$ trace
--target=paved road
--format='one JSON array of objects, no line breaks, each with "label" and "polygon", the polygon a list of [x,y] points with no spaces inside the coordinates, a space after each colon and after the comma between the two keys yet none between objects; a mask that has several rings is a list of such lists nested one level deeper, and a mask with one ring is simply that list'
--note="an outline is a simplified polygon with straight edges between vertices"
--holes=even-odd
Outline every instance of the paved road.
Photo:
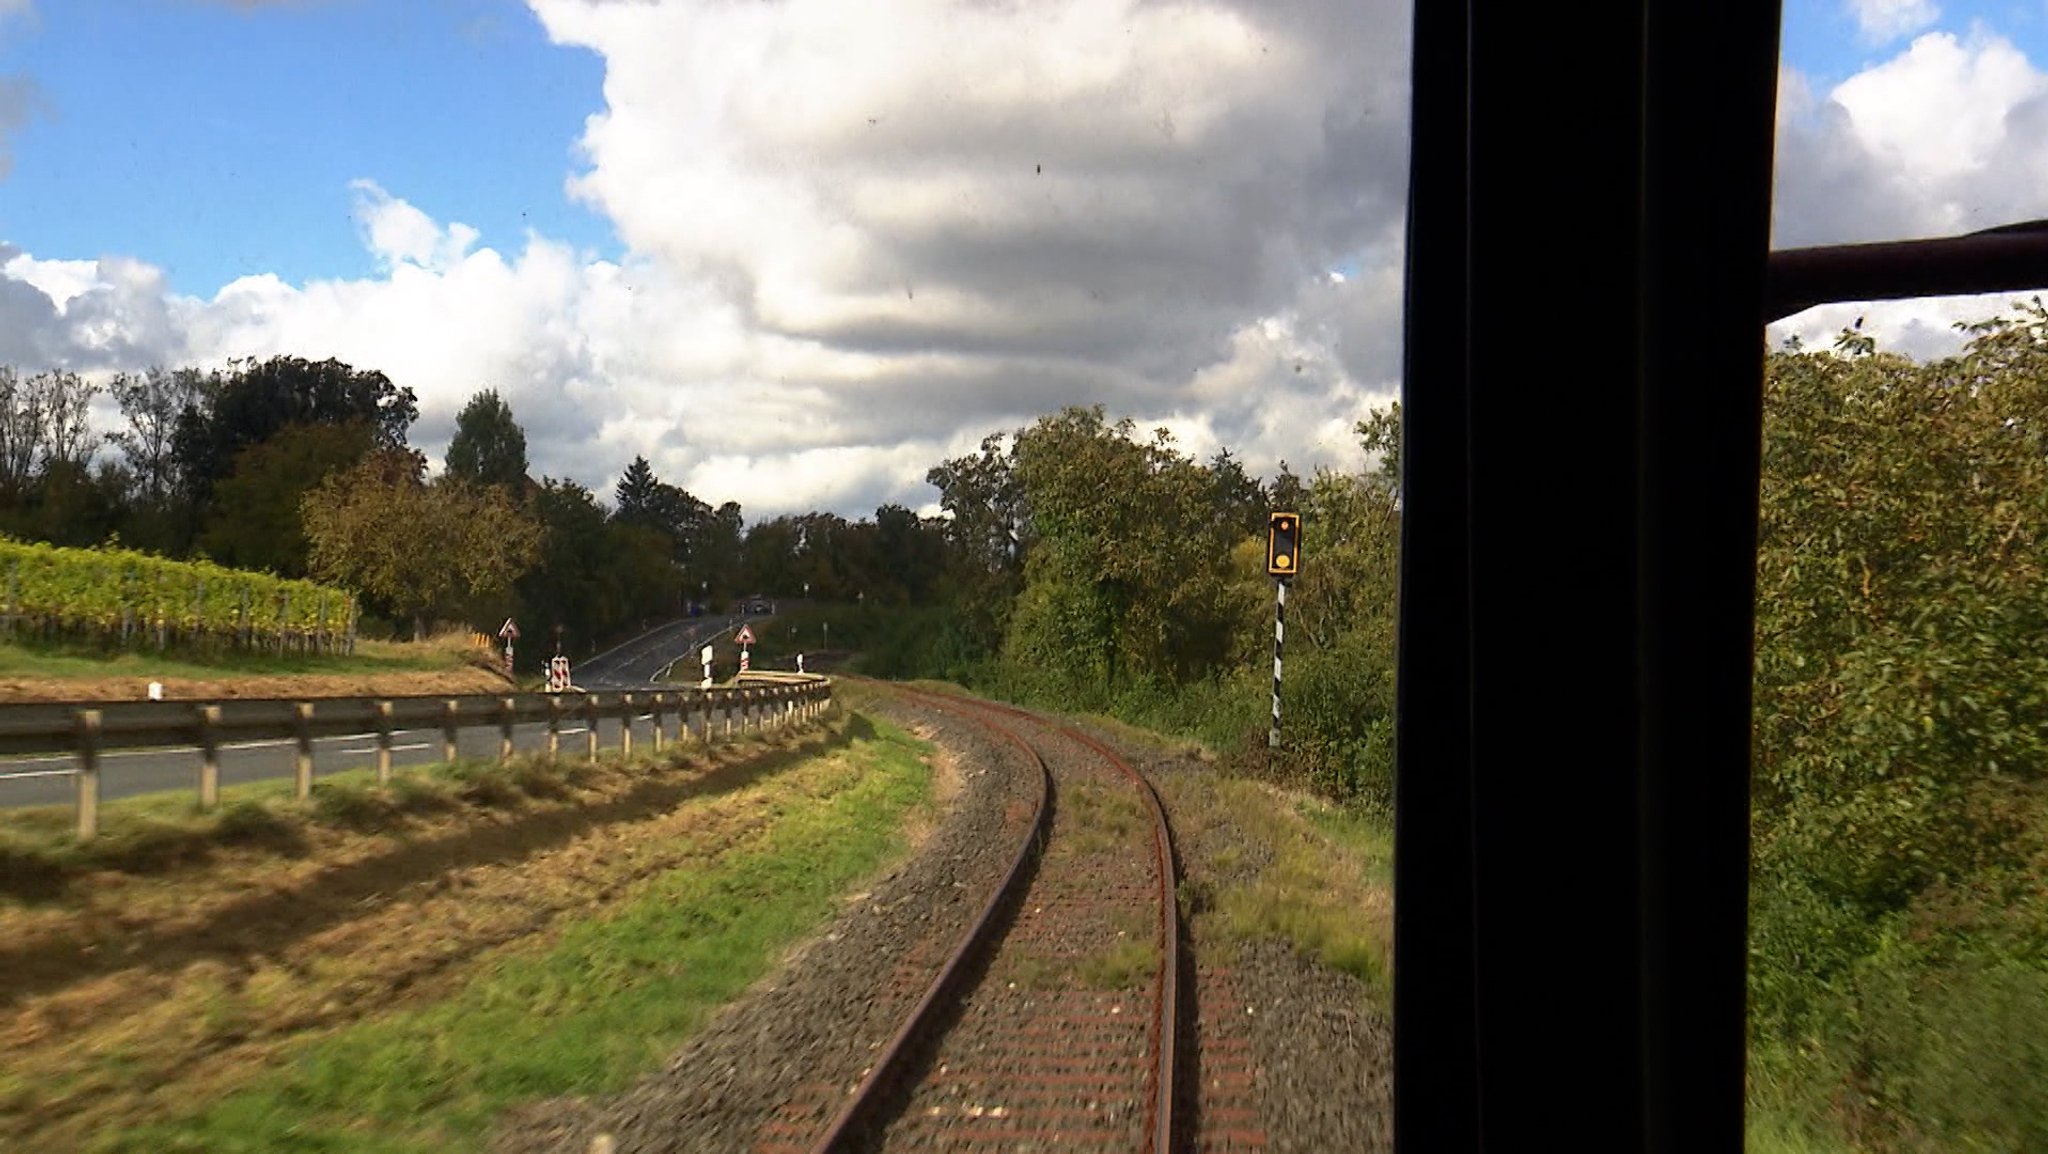
[{"label": "paved road", "polygon": [[698,654],[704,644],[719,644],[720,676],[730,676],[737,661],[728,638],[747,618],[736,616],[709,616],[693,619],[687,618],[660,626],[591,659],[572,666],[572,677],[578,688],[628,690],[654,683],[671,664],[687,671],[699,669]]},{"label": "paved road", "polygon": [[[730,677],[737,660],[729,638],[745,618],[705,617],[667,623],[571,669],[577,688],[612,692],[651,688],[670,663],[695,669],[698,651],[706,642],[719,645],[719,676]],[[101,762],[102,800],[170,790],[197,790],[199,756],[196,750],[138,750],[103,752]],[[0,760],[0,808],[72,803],[75,793],[73,756],[58,754]],[[220,779],[223,786],[287,777],[294,773],[294,742],[276,740],[225,744],[220,750]],[[375,735],[367,734],[315,739],[314,777],[375,766]],[[393,767],[432,765],[444,760],[440,729],[394,730]],[[500,734],[494,726],[479,726],[458,731],[457,751],[462,757],[491,758],[498,754]],[[525,752],[546,749],[546,725],[536,723],[514,727],[514,747]],[[564,753],[581,753],[587,742],[585,723],[565,719],[561,730]],[[607,749],[618,747],[621,723],[608,719],[599,724],[600,745]],[[651,741],[649,715],[635,725],[635,742]],[[724,726],[724,715],[713,715],[714,733]],[[666,720],[672,735],[675,722],[672,714]]]}]

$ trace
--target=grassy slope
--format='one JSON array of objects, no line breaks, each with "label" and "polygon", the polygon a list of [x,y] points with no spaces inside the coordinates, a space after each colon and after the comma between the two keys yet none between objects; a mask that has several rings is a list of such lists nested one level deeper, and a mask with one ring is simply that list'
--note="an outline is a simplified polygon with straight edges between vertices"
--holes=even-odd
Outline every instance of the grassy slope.
[{"label": "grassy slope", "polygon": [[500,1109],[528,1098],[613,1091],[654,1065],[713,1010],[769,969],[785,947],[831,915],[838,894],[901,850],[900,820],[930,789],[920,743],[878,722],[876,737],[761,790],[776,817],[757,835],[706,854],[694,867],[662,873],[609,913],[572,925],[540,948],[509,948],[480,967],[474,980],[451,999],[379,1018],[295,1046],[274,1073],[179,1120],[107,1138],[103,1150],[435,1150],[473,1148]]},{"label": "grassy slope", "polygon": [[418,645],[360,640],[354,656],[334,656],[225,653],[215,657],[176,656],[141,653],[98,654],[76,649],[41,649],[0,642],[0,677],[63,679],[134,678],[139,677],[208,680],[240,675],[401,672],[460,668],[469,650],[465,639],[452,637],[433,639]]}]

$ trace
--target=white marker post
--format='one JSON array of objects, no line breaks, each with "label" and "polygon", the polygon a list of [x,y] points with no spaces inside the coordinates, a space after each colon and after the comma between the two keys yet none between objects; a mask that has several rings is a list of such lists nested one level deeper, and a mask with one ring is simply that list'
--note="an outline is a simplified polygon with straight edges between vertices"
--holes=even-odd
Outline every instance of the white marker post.
[{"label": "white marker post", "polygon": [[712,670],[714,651],[713,646],[707,645],[702,648],[700,656],[703,670],[703,677],[701,688],[710,689],[713,684]]}]

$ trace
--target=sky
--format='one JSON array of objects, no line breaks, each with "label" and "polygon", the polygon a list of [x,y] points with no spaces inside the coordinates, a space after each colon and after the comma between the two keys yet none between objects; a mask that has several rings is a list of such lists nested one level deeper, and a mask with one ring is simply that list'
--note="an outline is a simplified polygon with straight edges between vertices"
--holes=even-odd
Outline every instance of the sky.
[{"label": "sky", "polygon": [[[0,364],[91,374],[289,354],[379,369],[420,397],[413,442],[437,460],[465,401],[496,388],[526,429],[532,471],[608,491],[634,455],[708,502],[740,501],[750,521],[815,508],[858,518],[886,501],[934,512],[927,468],[1064,404],[1101,404],[1205,457],[1226,446],[1258,474],[1362,464],[1352,424],[1398,391],[1408,89],[1408,0],[974,0],[0,0]],[[2048,0],[1792,0],[1783,33],[1774,243],[1780,246],[1945,235],[2048,213]],[[1927,357],[1955,349],[1954,322],[1998,312],[2006,297],[1820,307],[1771,329],[1822,344],[1858,315],[1887,344]]]}]

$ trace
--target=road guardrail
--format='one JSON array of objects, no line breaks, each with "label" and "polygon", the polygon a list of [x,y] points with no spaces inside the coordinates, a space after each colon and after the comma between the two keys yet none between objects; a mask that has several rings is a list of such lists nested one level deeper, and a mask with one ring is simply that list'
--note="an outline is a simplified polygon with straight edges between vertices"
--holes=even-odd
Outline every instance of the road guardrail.
[{"label": "road guardrail", "polygon": [[0,756],[70,753],[76,760],[76,831],[81,841],[96,836],[100,786],[99,754],[113,749],[192,748],[200,753],[197,787],[201,810],[216,807],[219,799],[219,750],[226,743],[270,740],[295,742],[297,798],[310,796],[314,739],[358,735],[376,740],[376,776],[380,786],[389,783],[394,732],[435,728],[442,732],[444,761],[455,761],[459,731],[494,726],[501,732],[499,760],[512,756],[515,725],[547,722],[549,756],[559,756],[562,722],[586,722],[586,756],[594,761],[599,753],[598,721],[622,719],[621,755],[632,753],[634,721],[645,714],[652,722],[652,748],[662,750],[673,717],[675,741],[712,740],[712,717],[723,716],[724,734],[783,727],[816,717],[831,703],[831,680],[814,675],[802,679],[719,688],[644,692],[225,700],[214,702],[35,703],[0,705]]}]

